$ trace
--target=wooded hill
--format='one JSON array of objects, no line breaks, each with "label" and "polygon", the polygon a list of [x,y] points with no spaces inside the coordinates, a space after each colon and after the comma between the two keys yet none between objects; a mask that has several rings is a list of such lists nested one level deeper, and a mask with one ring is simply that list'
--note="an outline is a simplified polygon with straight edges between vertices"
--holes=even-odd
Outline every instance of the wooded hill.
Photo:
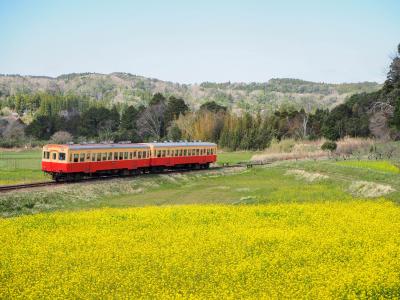
[{"label": "wooded hill", "polygon": [[147,105],[155,93],[161,93],[167,97],[172,96],[183,98],[192,109],[198,109],[200,105],[206,102],[214,101],[231,109],[243,109],[254,112],[266,109],[274,110],[283,107],[291,106],[298,109],[306,105],[310,108],[331,108],[345,101],[351,94],[376,91],[382,88],[380,84],[372,82],[333,84],[312,82],[295,79],[272,79],[264,83],[218,83],[206,82],[199,84],[181,84],[124,73],[99,74],[95,73],[73,73],[59,76],[55,78],[40,76],[0,75],[0,102],[10,96],[21,94],[34,94],[40,92],[62,95],[72,95],[113,104],[122,103],[131,105]]}]

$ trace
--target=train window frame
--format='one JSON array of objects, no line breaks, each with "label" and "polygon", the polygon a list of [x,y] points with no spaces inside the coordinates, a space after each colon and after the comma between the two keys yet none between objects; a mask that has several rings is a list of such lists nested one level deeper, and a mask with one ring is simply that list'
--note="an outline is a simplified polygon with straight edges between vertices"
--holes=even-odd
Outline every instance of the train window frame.
[{"label": "train window frame", "polygon": [[78,153],[74,153],[73,156],[73,161],[74,163],[78,163],[79,161],[79,154]]},{"label": "train window frame", "polygon": [[65,161],[66,157],[66,153],[62,152],[60,152],[59,155],[59,160],[61,161]]},{"label": "train window frame", "polygon": [[79,162],[84,162],[85,160],[85,153],[81,153],[79,158]]}]

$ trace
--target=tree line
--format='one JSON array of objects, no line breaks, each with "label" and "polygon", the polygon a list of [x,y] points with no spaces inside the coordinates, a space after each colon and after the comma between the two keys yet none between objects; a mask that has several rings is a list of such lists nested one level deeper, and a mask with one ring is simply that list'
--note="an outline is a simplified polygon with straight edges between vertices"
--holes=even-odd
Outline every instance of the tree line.
[{"label": "tree line", "polygon": [[[88,98],[71,95],[58,95],[46,93],[30,94],[19,94],[8,97],[0,103],[0,107],[7,107],[21,115],[26,114],[34,116],[32,121],[25,128],[26,136],[41,140],[48,140],[56,135],[78,142],[87,141],[130,141],[135,142],[171,140],[205,140],[218,143],[220,147],[235,150],[265,149],[273,139],[293,138],[298,139],[313,139],[324,138],[334,141],[346,136],[357,137],[372,137],[400,140],[400,44],[397,54],[392,61],[387,78],[382,89],[376,92],[352,95],[348,100],[332,109],[319,109],[312,111],[306,107],[301,110],[287,107],[274,111],[262,111],[255,114],[245,111],[235,112],[213,101],[206,102],[197,109],[190,109],[183,99],[172,96],[166,97],[160,93],[154,94],[148,104],[138,106],[122,104],[114,105],[108,102],[94,101]],[[64,136],[58,133],[65,132]]]}]

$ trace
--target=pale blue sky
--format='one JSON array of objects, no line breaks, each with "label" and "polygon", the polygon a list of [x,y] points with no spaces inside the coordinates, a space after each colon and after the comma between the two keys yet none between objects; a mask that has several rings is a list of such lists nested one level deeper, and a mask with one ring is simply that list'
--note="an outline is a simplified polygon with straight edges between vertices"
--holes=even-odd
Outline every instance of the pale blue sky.
[{"label": "pale blue sky", "polygon": [[183,83],[190,83],[206,81],[265,81],[274,77],[288,77],[315,81],[336,82],[383,81],[390,59],[400,41],[400,0],[375,0],[298,1],[216,0],[127,1],[41,0],[0,0],[0,73],[6,74],[43,75],[53,76],[74,72],[93,72],[108,73],[116,71],[130,73]]}]

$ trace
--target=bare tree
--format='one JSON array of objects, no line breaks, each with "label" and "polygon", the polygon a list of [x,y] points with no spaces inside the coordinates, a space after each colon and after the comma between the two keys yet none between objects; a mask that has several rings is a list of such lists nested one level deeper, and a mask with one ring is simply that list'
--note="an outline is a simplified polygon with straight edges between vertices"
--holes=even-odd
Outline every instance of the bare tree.
[{"label": "bare tree", "polygon": [[388,140],[390,137],[389,119],[393,116],[394,110],[393,106],[386,102],[375,102],[368,111],[371,116],[369,120],[369,128],[372,134],[377,138],[384,140]]},{"label": "bare tree", "polygon": [[166,107],[163,103],[158,104],[149,106],[145,109],[140,117],[137,122],[138,131],[140,136],[143,138],[149,137],[158,140],[162,137],[164,128],[164,115]]},{"label": "bare tree", "polygon": [[71,134],[69,132],[63,131],[57,131],[51,136],[51,140],[53,143],[60,144],[65,144],[69,142],[72,142],[73,138]]}]

